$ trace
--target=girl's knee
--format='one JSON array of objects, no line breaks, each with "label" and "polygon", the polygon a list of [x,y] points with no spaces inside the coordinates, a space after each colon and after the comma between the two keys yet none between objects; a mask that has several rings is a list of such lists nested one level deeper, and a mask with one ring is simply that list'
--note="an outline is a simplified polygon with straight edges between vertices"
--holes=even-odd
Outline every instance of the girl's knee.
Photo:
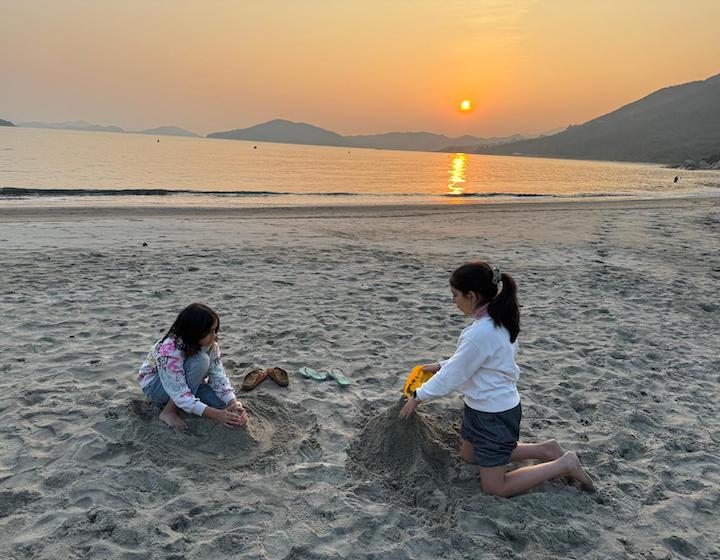
[{"label": "girl's knee", "polygon": [[508,494],[503,484],[499,484],[495,482],[489,483],[484,482],[481,477],[481,488],[485,494],[490,495],[502,497],[507,497]]},{"label": "girl's knee", "polygon": [[462,461],[469,464],[474,464],[475,462],[474,456],[472,452],[472,451],[468,453],[466,450],[461,447],[459,451],[459,454]]},{"label": "girl's knee", "polygon": [[187,358],[184,363],[184,368],[202,369],[209,370],[210,360],[210,356],[205,352],[201,351]]},{"label": "girl's knee", "polygon": [[196,390],[201,381],[205,378],[209,370],[210,362],[210,358],[206,352],[199,352],[198,353],[186,359],[183,365],[188,384]]},{"label": "girl's knee", "polygon": [[505,476],[505,467],[490,467],[488,468],[481,468],[480,475],[480,481],[483,492],[490,495],[505,497],[509,496]]},{"label": "girl's knee", "polygon": [[474,449],[472,445],[468,440],[461,439],[459,450],[459,454],[461,459],[465,462],[471,464],[475,464]]}]

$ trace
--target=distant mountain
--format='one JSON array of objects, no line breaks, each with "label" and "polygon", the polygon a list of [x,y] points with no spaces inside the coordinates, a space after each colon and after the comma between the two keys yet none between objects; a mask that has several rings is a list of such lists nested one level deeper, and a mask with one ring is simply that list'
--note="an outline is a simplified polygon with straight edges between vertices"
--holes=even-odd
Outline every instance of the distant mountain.
[{"label": "distant mountain", "polygon": [[207,138],[219,138],[297,144],[303,144],[414,151],[447,151],[447,146],[475,146],[479,144],[488,145],[527,138],[520,135],[504,138],[489,138],[485,139],[472,136],[452,138],[442,135],[425,132],[395,132],[371,135],[343,136],[333,132],[304,123],[297,123],[285,120],[277,119],[248,128],[208,134]]},{"label": "distant mountain", "polygon": [[169,125],[171,126],[163,126],[155,128],[138,131],[132,131],[137,134],[158,135],[176,136],[191,137],[200,137],[200,135],[190,131],[175,126]]},{"label": "distant mountain", "polygon": [[297,123],[280,119],[276,119],[248,128],[208,134],[207,138],[218,138],[242,140],[285,143],[336,146],[348,146],[347,140],[339,134],[304,123]]},{"label": "distant mountain", "polygon": [[80,120],[81,121],[72,121],[57,123],[32,122],[18,123],[19,127],[35,128],[58,129],[68,130],[89,131],[112,132],[125,132],[122,128],[115,126],[107,126],[99,125]]},{"label": "distant mountain", "polygon": [[[456,138],[452,138],[442,135],[425,132],[393,132],[381,134],[346,136],[345,138],[358,147],[397,150],[435,151],[459,151],[454,148],[461,147],[493,144],[524,139],[525,137],[518,135],[506,138],[481,138],[467,135]],[[454,149],[447,149],[451,145]]]},{"label": "distant mountain", "polygon": [[15,127],[15,125],[11,122],[6,120],[0,119],[0,126]]},{"label": "distant mountain", "polygon": [[175,126],[165,126],[139,131],[128,131],[116,126],[106,126],[94,124],[82,120],[57,123],[33,122],[18,123],[18,127],[57,129],[83,131],[117,132],[118,133],[128,132],[140,134],[155,135],[183,136],[190,137],[201,137],[197,134]]},{"label": "distant mountain", "polygon": [[498,145],[526,140],[533,137],[519,134],[515,134],[508,137],[501,137],[481,138],[479,143],[474,143],[474,145],[466,144],[459,144],[447,145],[441,149],[435,150],[441,152],[470,152],[469,148],[475,149],[478,144],[484,146]]},{"label": "distant mountain", "polygon": [[699,160],[720,150],[720,74],[704,80],[664,88],[608,114],[577,126],[571,126],[562,132],[554,135],[496,146],[478,146],[475,153],[625,161],[639,161],[663,163],[679,163],[688,160]]}]

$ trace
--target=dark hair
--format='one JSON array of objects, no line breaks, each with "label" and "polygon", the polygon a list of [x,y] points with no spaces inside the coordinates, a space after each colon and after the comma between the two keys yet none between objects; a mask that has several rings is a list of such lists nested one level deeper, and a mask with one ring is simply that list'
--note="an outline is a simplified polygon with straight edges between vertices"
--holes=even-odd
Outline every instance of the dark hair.
[{"label": "dark hair", "polygon": [[462,265],[451,274],[449,281],[452,287],[464,294],[472,292],[481,297],[481,303],[488,303],[488,314],[497,326],[503,325],[509,332],[511,342],[515,341],[520,331],[519,321],[520,317],[519,305],[517,299],[517,285],[514,279],[508,274],[502,273],[499,278],[502,282],[502,289],[498,292],[500,285],[493,282],[493,278],[497,279],[494,269],[487,262],[477,261],[472,261]]},{"label": "dark hair", "polygon": [[207,335],[210,331],[214,322],[217,321],[217,332],[220,327],[220,322],[218,314],[208,306],[201,303],[192,303],[181,311],[167,333],[162,340],[172,335],[181,339],[183,352],[188,356],[192,356],[200,351],[199,341]]}]

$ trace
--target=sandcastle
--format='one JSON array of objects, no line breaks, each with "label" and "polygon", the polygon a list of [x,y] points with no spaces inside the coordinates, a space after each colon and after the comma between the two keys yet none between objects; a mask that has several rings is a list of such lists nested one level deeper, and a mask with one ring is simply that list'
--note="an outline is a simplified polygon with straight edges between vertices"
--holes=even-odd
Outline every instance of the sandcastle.
[{"label": "sandcastle", "polygon": [[449,479],[451,465],[457,462],[456,457],[457,436],[448,422],[435,417],[428,417],[421,413],[416,413],[407,419],[402,419],[398,416],[404,402],[400,401],[372,417],[348,448],[348,466],[350,470],[371,478],[380,478],[385,483],[397,489],[418,485],[424,482],[443,483]]}]

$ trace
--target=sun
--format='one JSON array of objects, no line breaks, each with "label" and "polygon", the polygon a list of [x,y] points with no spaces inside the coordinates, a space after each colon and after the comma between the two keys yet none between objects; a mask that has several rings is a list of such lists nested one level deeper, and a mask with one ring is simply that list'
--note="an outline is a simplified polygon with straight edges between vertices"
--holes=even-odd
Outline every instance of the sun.
[{"label": "sun", "polygon": [[470,100],[466,99],[460,103],[460,110],[464,112],[469,112],[472,108],[472,103]]}]

